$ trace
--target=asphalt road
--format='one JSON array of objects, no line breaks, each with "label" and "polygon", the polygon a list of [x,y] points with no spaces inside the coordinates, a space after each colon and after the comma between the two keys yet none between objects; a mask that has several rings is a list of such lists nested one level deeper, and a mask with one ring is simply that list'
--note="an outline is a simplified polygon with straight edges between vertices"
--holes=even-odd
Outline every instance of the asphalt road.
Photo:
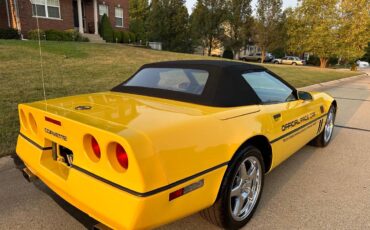
[{"label": "asphalt road", "polygon": [[[266,176],[264,192],[259,206],[254,216],[245,229],[370,229],[370,77],[362,77],[355,80],[345,80],[334,83],[310,87],[310,90],[321,91],[326,91],[336,98],[339,107],[334,134],[331,144],[325,148],[318,148],[306,146],[273,171]],[[60,198],[45,186],[42,182],[28,183],[14,166],[11,157],[0,158],[0,229],[84,229],[92,227],[95,221]],[[175,229],[217,229],[201,218],[198,213],[191,216],[165,226],[161,228],[166,230]]]}]

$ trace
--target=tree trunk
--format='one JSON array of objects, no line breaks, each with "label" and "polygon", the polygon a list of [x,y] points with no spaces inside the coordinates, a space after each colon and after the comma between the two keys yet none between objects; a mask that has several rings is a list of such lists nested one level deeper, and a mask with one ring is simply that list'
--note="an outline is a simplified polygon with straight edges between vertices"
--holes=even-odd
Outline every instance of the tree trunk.
[{"label": "tree trunk", "polygon": [[264,47],[262,47],[261,58],[261,63],[264,63],[265,59],[265,54],[266,48]]},{"label": "tree trunk", "polygon": [[328,58],[320,57],[320,68],[326,68],[327,66]]},{"label": "tree trunk", "polygon": [[211,56],[212,50],[212,46],[213,40],[211,36],[209,39],[208,55],[209,56]]},{"label": "tree trunk", "polygon": [[[237,49],[234,51],[234,59],[238,60],[240,55],[240,51],[238,51],[238,49]],[[240,50],[240,49],[239,49]]]}]

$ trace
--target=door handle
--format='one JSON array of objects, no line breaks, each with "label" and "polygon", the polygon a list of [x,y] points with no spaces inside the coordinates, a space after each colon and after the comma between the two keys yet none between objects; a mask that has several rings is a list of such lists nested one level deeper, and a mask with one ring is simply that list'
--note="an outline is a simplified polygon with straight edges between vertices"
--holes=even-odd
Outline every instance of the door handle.
[{"label": "door handle", "polygon": [[281,114],[279,113],[274,115],[273,116],[274,120],[279,120],[277,119],[281,118]]}]

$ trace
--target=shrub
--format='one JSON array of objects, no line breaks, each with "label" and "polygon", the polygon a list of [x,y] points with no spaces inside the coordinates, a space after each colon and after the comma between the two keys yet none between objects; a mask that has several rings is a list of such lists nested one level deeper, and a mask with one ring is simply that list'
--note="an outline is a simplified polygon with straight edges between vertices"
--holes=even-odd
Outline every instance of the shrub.
[{"label": "shrub", "polygon": [[338,64],[338,60],[340,60],[336,57],[330,57],[328,61],[328,65],[330,66],[334,66]]},{"label": "shrub", "polygon": [[[39,39],[38,36],[38,29],[33,29],[35,30],[30,30],[27,35],[28,39],[33,40],[37,40]],[[40,29],[39,31],[40,35],[40,39],[42,40],[45,40],[46,38],[45,31],[44,31]]]},{"label": "shrub", "polygon": [[113,35],[113,39],[115,40],[112,40],[116,43],[120,43],[124,42],[122,40],[122,35],[121,31],[115,30],[114,29]]},{"label": "shrub", "polygon": [[136,35],[132,32],[127,32],[129,33],[130,43],[135,43],[136,41]]},{"label": "shrub", "polygon": [[88,42],[90,40],[87,38],[82,36],[77,30],[73,29],[70,29],[63,31],[69,35],[65,37],[68,37],[68,39],[72,39],[72,41],[84,42]]},{"label": "shrub", "polygon": [[46,40],[59,41],[71,41],[73,40],[72,35],[66,32],[56,30],[52,29],[45,31],[46,39]]},{"label": "shrub", "polygon": [[314,55],[310,55],[308,61],[307,59],[307,64],[316,66],[320,66],[320,61],[319,57],[318,57]]},{"label": "shrub", "polygon": [[111,24],[107,15],[105,13],[102,17],[101,22],[100,34],[103,39],[107,42],[113,42],[113,30]]},{"label": "shrub", "polygon": [[19,39],[20,37],[20,36],[17,30],[10,28],[6,29],[0,29],[0,39]]},{"label": "shrub", "polygon": [[129,33],[127,31],[123,31],[122,33],[121,31],[122,37],[123,44],[124,43],[129,43],[130,37],[129,38]]},{"label": "shrub", "polygon": [[231,59],[233,59],[234,56],[232,51],[228,49],[226,49],[223,53],[222,58]]},{"label": "shrub", "polygon": [[[43,40],[62,41],[71,41],[88,42],[89,40],[90,39],[84,37],[77,31],[73,29],[69,29],[64,31],[55,30],[51,29],[52,30],[45,30],[47,31],[40,30],[40,38]],[[32,40],[38,40],[38,30],[36,29],[34,30],[30,30],[28,33],[28,38]]]}]

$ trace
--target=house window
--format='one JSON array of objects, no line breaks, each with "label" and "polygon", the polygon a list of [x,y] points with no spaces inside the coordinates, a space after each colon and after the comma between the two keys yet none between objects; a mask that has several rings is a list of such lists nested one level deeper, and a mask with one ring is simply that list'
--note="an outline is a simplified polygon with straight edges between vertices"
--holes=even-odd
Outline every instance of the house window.
[{"label": "house window", "polygon": [[115,26],[118,27],[123,27],[123,9],[121,8],[116,7],[115,10]]},{"label": "house window", "polygon": [[59,0],[33,0],[31,1],[32,5],[32,14],[35,18],[36,17],[55,18],[60,19],[60,4]]},{"label": "house window", "polygon": [[109,16],[108,7],[107,5],[99,5],[99,21],[100,21],[103,15],[106,14],[108,16]]}]

